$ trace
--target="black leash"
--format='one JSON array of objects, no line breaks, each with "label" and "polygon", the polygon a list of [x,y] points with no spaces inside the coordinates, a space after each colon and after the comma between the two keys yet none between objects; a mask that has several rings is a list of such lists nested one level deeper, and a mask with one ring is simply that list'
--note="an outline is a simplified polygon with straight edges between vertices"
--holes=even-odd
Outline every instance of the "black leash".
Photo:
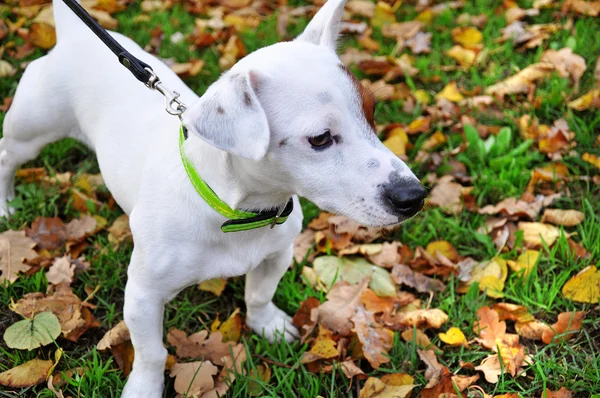
[{"label": "black leash", "polygon": [[62,0],[111,51],[118,57],[119,62],[129,70],[134,76],[138,80],[143,83],[149,88],[160,92],[165,98],[165,108],[168,113],[180,117],[187,108],[179,99],[180,94],[165,87],[151,67],[131,54],[123,47],[103,28],[98,24],[76,0]]}]

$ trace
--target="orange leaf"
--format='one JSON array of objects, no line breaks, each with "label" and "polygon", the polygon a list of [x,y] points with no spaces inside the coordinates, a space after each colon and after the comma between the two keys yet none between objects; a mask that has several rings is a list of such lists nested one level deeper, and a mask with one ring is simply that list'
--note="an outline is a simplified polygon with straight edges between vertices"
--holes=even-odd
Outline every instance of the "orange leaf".
[{"label": "orange leaf", "polygon": [[565,340],[570,339],[574,334],[580,330],[584,318],[587,313],[586,311],[580,311],[578,312],[567,312],[559,314],[557,322],[552,325],[551,329],[545,330],[542,335],[542,341],[546,344],[550,344],[557,335],[565,335],[559,337]]},{"label": "orange leaf", "polygon": [[372,314],[366,311],[363,306],[358,306],[352,320],[354,327],[353,329],[362,345],[362,349],[365,357],[374,369],[378,369],[380,365],[389,362],[389,357],[385,355],[392,348],[394,333],[390,330],[376,323]]}]

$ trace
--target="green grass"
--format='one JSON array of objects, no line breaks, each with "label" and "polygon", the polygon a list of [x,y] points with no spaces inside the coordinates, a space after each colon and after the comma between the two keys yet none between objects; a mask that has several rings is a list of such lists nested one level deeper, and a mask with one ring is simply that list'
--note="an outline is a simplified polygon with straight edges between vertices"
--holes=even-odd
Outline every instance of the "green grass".
[{"label": "green grass", "polygon": [[[545,388],[557,389],[565,386],[581,398],[600,391],[600,312],[597,305],[581,305],[565,299],[559,291],[565,281],[588,265],[595,263],[600,255],[600,188],[590,181],[574,180],[567,185],[570,193],[558,202],[557,207],[580,209],[586,213],[585,221],[575,229],[575,240],[584,245],[591,254],[590,260],[577,259],[572,254],[565,239],[560,239],[553,247],[543,250],[536,271],[527,279],[511,273],[505,287],[505,300],[526,306],[538,319],[553,323],[560,311],[589,310],[581,333],[568,342],[546,345],[526,343],[533,362],[524,378],[504,377],[494,385],[479,381],[488,394],[518,392],[524,397],[540,396]],[[495,44],[505,23],[502,13],[495,12],[501,1],[476,0],[467,3],[463,9],[443,11],[426,30],[433,33],[431,54],[415,56],[415,66],[421,71],[408,85],[435,94],[451,81],[466,89],[488,86],[537,61],[546,48],[563,48],[568,42],[588,61],[588,69],[582,78],[579,94],[593,86],[593,69],[600,50],[600,42],[595,38],[600,30],[600,19],[577,17],[572,31],[560,30],[539,48],[527,51],[518,51],[509,43]],[[126,382],[109,353],[97,352],[94,347],[104,333],[122,319],[123,290],[132,246],[126,244],[113,251],[104,232],[90,239],[91,247],[85,254],[93,266],[88,272],[80,274],[73,286],[78,297],[87,297],[84,287],[99,288],[93,302],[98,306],[94,311],[102,326],[97,330],[90,330],[76,343],[58,340],[65,353],[57,369],[86,368],[85,374],[71,379],[63,389],[66,395],[78,397],[117,397]],[[264,339],[247,331],[242,336],[247,352],[246,375],[239,375],[229,393],[229,397],[247,397],[252,369],[266,362],[273,371],[271,380],[263,386],[263,396],[306,397],[357,397],[362,382],[349,382],[337,368],[333,373],[310,373],[299,361],[308,346],[297,343],[270,344]],[[576,135],[576,154],[566,154],[564,161],[573,176],[590,176],[598,172],[578,157],[583,152],[600,154],[597,142],[600,114],[592,112],[574,112],[567,109],[564,98],[575,98],[573,85],[556,75],[539,84],[536,94],[541,100],[538,108],[532,110],[521,105],[518,98],[502,109],[500,118],[478,113],[473,115],[482,123],[513,128],[512,149],[522,143],[514,120],[523,114],[529,114],[548,124],[559,118],[565,118]],[[152,28],[161,27],[165,35],[158,56],[183,62],[193,57],[206,61],[202,74],[185,82],[200,94],[219,76],[218,53],[213,46],[192,52],[187,42],[171,43],[170,36],[177,31],[187,35],[193,31],[195,18],[178,6],[162,13],[154,12],[145,23],[134,19],[141,11],[139,3],[135,2],[117,16],[120,31],[144,46],[150,40]],[[413,249],[438,239],[450,241],[462,255],[481,260],[490,259],[496,252],[492,239],[477,232],[485,217],[466,211],[454,216],[435,209],[427,209],[386,239],[398,239]],[[222,319],[239,307],[243,310],[243,278],[233,278],[220,298],[191,287],[166,306],[165,331],[174,327],[190,332],[199,331],[219,314]],[[524,192],[532,169],[549,163],[546,157],[532,149],[516,162],[498,170],[486,164],[473,164],[469,168],[478,205],[482,206]],[[488,15],[489,21],[483,30],[485,47],[493,50],[484,64],[465,70],[443,72],[440,67],[456,65],[443,53],[453,45],[450,32],[458,15],[463,12]],[[18,196],[13,205],[19,210],[9,221],[1,220],[2,230],[23,228],[39,216],[56,216],[67,219],[79,216],[67,196],[38,185],[20,183],[17,187]],[[445,292],[433,296],[431,307],[443,309],[449,316],[448,326],[459,326],[470,340],[476,336],[472,328],[476,310],[492,302],[474,286],[465,294],[457,294],[458,281],[451,280]],[[37,159],[25,166],[43,166],[51,172],[98,172],[98,167],[91,151],[75,141],[65,140],[48,146]],[[426,384],[424,364],[420,361],[414,344],[405,342],[396,334],[389,362],[371,376],[399,371],[410,373],[419,386],[413,396]],[[305,285],[300,275],[303,264],[295,264],[284,276],[275,295],[274,302],[290,314],[295,313],[302,301],[311,295],[324,301],[324,294]],[[0,331],[20,319],[7,307],[28,292],[45,292],[48,283],[43,273],[36,273],[0,290]],[[265,17],[259,28],[240,35],[249,52],[278,41],[276,15]],[[439,360],[454,372],[460,371],[460,361],[477,363],[490,353],[473,344],[468,348],[445,348]],[[378,124],[407,123],[423,113],[420,108],[409,114],[404,112],[401,100],[377,104],[376,115]],[[9,349],[0,342],[0,372],[36,357],[52,358],[54,346],[28,352]],[[0,79],[0,99],[14,94],[22,69],[15,77]],[[381,43],[380,55],[389,55],[396,44],[376,30],[372,36]],[[534,23],[558,22],[565,23],[566,19],[549,10],[543,10]],[[21,396],[51,397],[52,393],[42,385],[17,392]],[[404,5],[397,11],[398,21],[414,19],[417,13],[411,5]],[[412,168],[422,177],[438,171],[413,162],[416,150],[409,152]],[[462,136],[443,126],[435,126],[451,136],[448,150],[462,143]],[[308,201],[302,200],[306,223],[318,213],[318,209]],[[300,33],[308,20],[301,19],[289,25],[290,37]],[[121,210],[102,208],[98,212],[111,221],[118,216]],[[355,38],[344,37],[340,48],[359,47]],[[165,397],[173,396],[172,379],[166,377]],[[24,41],[16,35],[11,34],[0,43]],[[417,148],[434,130],[413,140]],[[427,332],[435,345],[443,346],[436,333]],[[43,55],[43,51],[37,49],[25,62]],[[0,396],[16,396],[10,391],[0,391]],[[0,11],[0,16],[14,20],[6,11]],[[439,77],[439,83],[426,82],[433,77]],[[369,372],[367,361],[361,361],[362,367]],[[7,60],[18,67],[21,61]],[[0,126],[5,115],[0,111]]]}]

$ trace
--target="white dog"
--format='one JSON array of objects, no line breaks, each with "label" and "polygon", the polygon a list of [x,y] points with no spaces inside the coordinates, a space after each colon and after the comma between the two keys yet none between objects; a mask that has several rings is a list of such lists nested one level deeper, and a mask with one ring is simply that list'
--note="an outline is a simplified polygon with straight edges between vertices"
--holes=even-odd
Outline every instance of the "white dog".
[{"label": "white dog", "polygon": [[302,212],[295,194],[306,197],[323,209],[350,217],[363,225],[394,225],[414,215],[422,207],[425,191],[411,170],[379,141],[374,130],[372,96],[342,64],[334,51],[345,0],[329,0],[295,41],[276,44],[251,53],[223,75],[199,98],[161,61],[143,51],[136,43],[117,33],[111,34],[131,53],[151,66],[166,85],[180,92],[184,102],[192,106],[182,116],[187,135],[182,148],[193,167],[221,200],[232,208],[253,211],[280,209],[293,197],[294,209],[284,224],[225,234],[220,227],[227,219],[202,199],[185,171],[178,146],[180,121],[163,111],[163,98],[134,79],[100,40],[61,2],[54,0],[58,45],[47,55],[28,65],[4,123],[4,137],[0,142],[0,213],[8,215],[7,200],[14,198],[14,174],[19,165],[36,157],[45,145],[66,137],[73,137],[94,148],[105,183],[122,209],[128,214],[135,244],[128,271],[124,315],[135,351],[135,361],[123,397],[162,397],[164,367],[167,353],[163,345],[163,306],[186,287],[211,278],[246,275],[246,324],[272,342],[279,335],[290,341],[298,335],[289,317],[271,301],[279,281],[291,262],[293,241],[301,229]]}]

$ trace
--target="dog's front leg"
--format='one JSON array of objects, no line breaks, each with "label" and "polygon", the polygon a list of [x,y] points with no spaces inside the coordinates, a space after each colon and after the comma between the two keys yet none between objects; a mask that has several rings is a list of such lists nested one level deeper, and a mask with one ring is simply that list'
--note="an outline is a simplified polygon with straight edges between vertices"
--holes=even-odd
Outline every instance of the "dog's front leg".
[{"label": "dog's front leg", "polygon": [[245,298],[247,309],[247,325],[257,333],[264,335],[269,342],[273,342],[279,337],[283,336],[286,341],[292,341],[299,336],[298,330],[292,325],[291,317],[275,306],[272,301],[275,291],[280,280],[284,273],[288,268],[292,260],[293,249],[291,245],[288,249],[265,258],[261,264],[247,274],[245,292]]},{"label": "dog's front leg", "polygon": [[128,271],[128,280],[125,290],[124,318],[130,332],[132,344],[134,348],[135,356],[132,370],[122,394],[122,398],[155,398],[162,397],[164,378],[164,371],[167,352],[163,345],[163,326],[164,306],[170,297],[163,280],[154,278],[156,268],[152,267],[147,263],[142,248],[135,246]]}]

